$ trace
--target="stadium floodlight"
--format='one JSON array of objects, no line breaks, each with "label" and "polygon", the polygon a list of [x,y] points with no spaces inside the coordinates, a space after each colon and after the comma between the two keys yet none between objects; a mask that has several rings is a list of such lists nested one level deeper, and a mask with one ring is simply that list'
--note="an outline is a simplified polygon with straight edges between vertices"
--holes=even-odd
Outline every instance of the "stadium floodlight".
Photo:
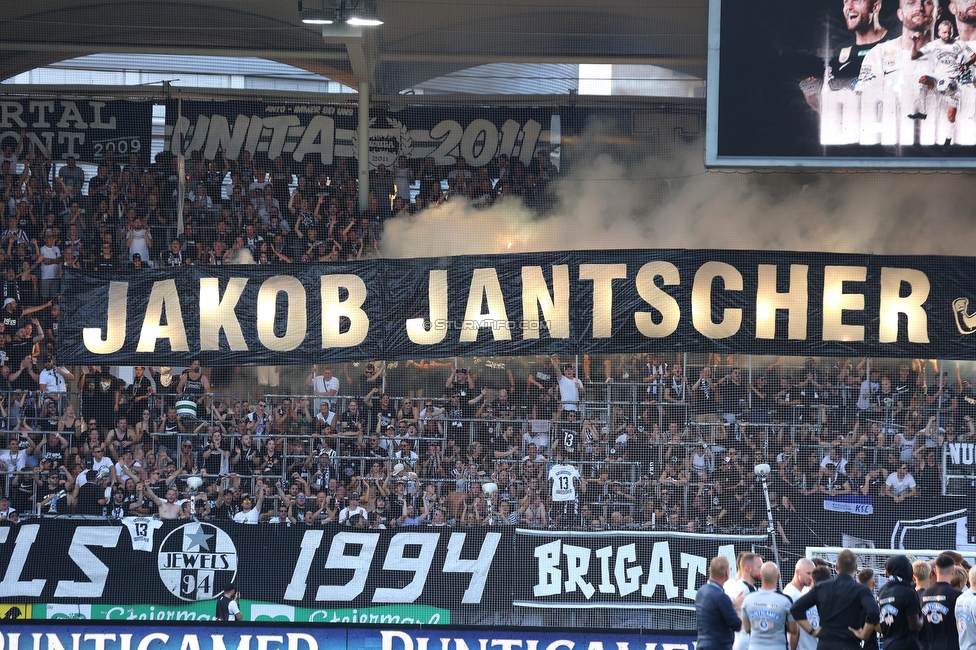
[{"label": "stadium floodlight", "polygon": [[[767,463],[762,463],[754,466],[754,472],[761,482],[767,511],[767,532],[770,537],[776,564],[780,566],[780,560],[776,538],[775,523],[773,519],[771,504],[769,493],[768,478],[771,472],[771,466]],[[782,577],[780,577],[779,583],[779,587],[782,588]]]},{"label": "stadium floodlight", "polygon": [[332,12],[321,10],[304,10],[301,14],[301,19],[304,24],[317,25],[326,25],[334,23],[334,12]]},{"label": "stadium floodlight", "polygon": [[360,10],[362,11],[352,13],[346,20],[347,24],[362,26],[379,26],[384,24],[384,21],[380,20],[374,11],[368,10]]},{"label": "stadium floodlight", "polygon": [[374,7],[367,4],[366,0],[341,0],[336,6],[335,14],[336,22],[344,22],[349,25],[373,27],[381,25],[385,23],[377,15]]}]

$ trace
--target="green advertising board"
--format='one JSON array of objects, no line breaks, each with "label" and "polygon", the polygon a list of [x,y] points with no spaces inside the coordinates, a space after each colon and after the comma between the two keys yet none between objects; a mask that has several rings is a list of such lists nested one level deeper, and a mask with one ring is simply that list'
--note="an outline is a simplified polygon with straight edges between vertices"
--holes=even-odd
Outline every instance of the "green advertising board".
[{"label": "green advertising board", "polygon": [[[421,605],[400,605],[355,609],[316,609],[247,600],[241,600],[241,609],[246,621],[329,623],[409,624],[445,625],[450,623],[450,610]],[[53,604],[34,604],[30,610],[32,619],[122,620],[187,621],[205,621],[214,619],[215,601],[205,601],[174,606],[142,604],[128,605],[85,604],[81,605]]]}]

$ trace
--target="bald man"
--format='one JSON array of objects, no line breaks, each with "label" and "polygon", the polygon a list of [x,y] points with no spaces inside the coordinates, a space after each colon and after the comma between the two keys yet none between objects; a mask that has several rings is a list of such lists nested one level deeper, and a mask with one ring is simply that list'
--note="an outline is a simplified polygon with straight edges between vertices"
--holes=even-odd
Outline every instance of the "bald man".
[{"label": "bald man", "polygon": [[792,604],[791,599],[777,590],[780,573],[777,565],[772,562],[764,562],[760,568],[761,589],[747,595],[743,601],[742,610],[743,631],[750,636],[748,646],[750,650],[787,650],[787,633],[789,636],[789,650],[796,650],[798,641],[798,626],[790,611]]},{"label": "bald man", "polygon": [[[810,590],[813,584],[812,574],[816,564],[806,558],[801,558],[795,565],[793,579],[784,587],[783,592],[794,602]],[[803,629],[799,628],[798,650],[817,650],[817,640]],[[808,620],[820,621],[816,606],[807,611]],[[812,627],[819,627],[818,623]]]}]

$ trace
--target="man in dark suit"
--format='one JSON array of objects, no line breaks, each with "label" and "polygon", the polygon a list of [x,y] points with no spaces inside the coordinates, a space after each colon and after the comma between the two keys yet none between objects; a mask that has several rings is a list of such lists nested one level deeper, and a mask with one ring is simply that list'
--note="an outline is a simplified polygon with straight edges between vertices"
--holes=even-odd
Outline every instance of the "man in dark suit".
[{"label": "man in dark suit", "polygon": [[696,597],[696,617],[698,625],[697,650],[731,650],[736,632],[741,629],[742,622],[737,612],[745,596],[745,592],[739,594],[734,602],[725,592],[723,586],[729,578],[729,559],[724,556],[717,556],[711,560],[709,567],[709,579],[698,591]]}]

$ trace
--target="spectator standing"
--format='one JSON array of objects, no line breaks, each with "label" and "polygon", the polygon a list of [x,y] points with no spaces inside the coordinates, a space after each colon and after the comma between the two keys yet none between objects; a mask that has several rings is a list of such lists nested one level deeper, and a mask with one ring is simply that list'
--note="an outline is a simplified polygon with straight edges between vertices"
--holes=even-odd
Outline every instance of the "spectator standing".
[{"label": "spectator standing", "polygon": [[563,373],[559,380],[558,384],[560,396],[560,400],[564,409],[568,411],[577,411],[581,409],[581,399],[586,394],[586,389],[582,382],[575,375],[575,367],[571,364],[566,364],[563,368]]},{"label": "spectator standing", "polygon": [[356,492],[352,492],[348,498],[348,504],[339,513],[338,520],[339,524],[351,525],[350,519],[357,515],[364,519],[369,515],[366,510],[359,502],[360,495]]},{"label": "spectator standing", "polygon": [[194,401],[198,408],[201,404],[207,407],[208,395],[212,393],[209,379],[202,371],[200,359],[193,359],[189,367],[181,376],[178,384],[177,391],[180,394],[182,402]]},{"label": "spectator standing", "polygon": [[[323,366],[319,375],[319,365],[314,365],[311,373],[306,379],[306,385],[311,387],[314,395],[333,397],[339,394],[340,384],[338,378],[335,377],[333,367],[329,365]],[[316,400],[315,409],[319,407],[321,400]],[[328,400],[331,406],[333,400]]]},{"label": "spectator standing", "polygon": [[82,390],[84,414],[87,418],[96,420],[100,429],[108,431],[115,425],[119,406],[120,391],[125,385],[123,381],[100,366],[91,366],[91,372],[85,372],[84,367],[78,389]]},{"label": "spectator standing", "polygon": [[47,230],[44,235],[44,244],[40,247],[38,261],[41,265],[40,294],[42,299],[48,300],[58,298],[62,257],[60,249],[55,242],[55,236],[53,231]]},{"label": "spectator standing", "polygon": [[146,225],[143,219],[137,218],[127,225],[125,244],[127,246],[130,260],[134,259],[137,254],[141,260],[147,260],[151,259],[150,252],[153,243],[151,231]]}]

